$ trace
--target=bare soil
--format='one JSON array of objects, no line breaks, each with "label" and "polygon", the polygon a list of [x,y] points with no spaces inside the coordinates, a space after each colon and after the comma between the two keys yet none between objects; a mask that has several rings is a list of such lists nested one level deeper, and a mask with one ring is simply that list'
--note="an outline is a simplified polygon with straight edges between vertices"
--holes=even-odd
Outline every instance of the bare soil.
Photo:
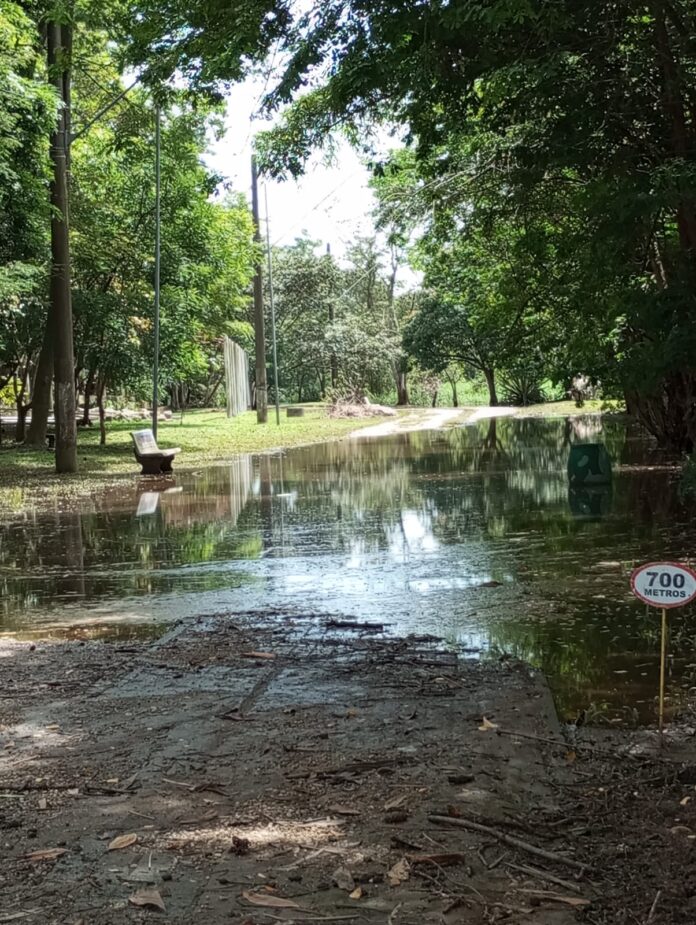
[{"label": "bare soil", "polygon": [[337,922],[390,925],[514,923],[686,923],[696,922],[696,761],[688,741],[660,758],[648,752],[653,734],[613,737],[590,730],[559,727],[545,680],[525,666],[507,661],[481,664],[432,637],[392,638],[375,628],[286,613],[211,615],[182,623],[155,643],[79,641],[0,644],[3,684],[0,693],[0,922],[100,925],[140,922],[202,923]]}]

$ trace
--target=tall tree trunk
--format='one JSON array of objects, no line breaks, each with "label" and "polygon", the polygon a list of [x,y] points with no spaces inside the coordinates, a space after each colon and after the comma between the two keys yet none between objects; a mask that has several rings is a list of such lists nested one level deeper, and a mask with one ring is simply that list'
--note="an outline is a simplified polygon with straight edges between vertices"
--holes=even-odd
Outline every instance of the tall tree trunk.
[{"label": "tall tree trunk", "polygon": [[437,406],[438,397],[439,391],[437,388],[433,393],[431,407],[434,408]]},{"label": "tall tree trunk", "polygon": [[[654,20],[655,45],[658,64],[662,73],[662,104],[671,129],[672,147],[675,157],[687,161],[691,160],[694,140],[693,133],[693,126],[688,123],[684,101],[684,84],[680,69],[680,65],[675,55],[667,24],[666,4],[661,0],[654,0],[651,4]],[[692,253],[696,252],[696,207],[692,198],[686,195],[678,205],[676,216],[682,248]]]},{"label": "tall tree trunk", "polygon": [[409,397],[407,381],[407,371],[400,367],[396,372],[395,378],[397,398],[397,406],[403,407],[408,405],[409,401]]},{"label": "tall tree trunk", "polygon": [[19,394],[16,399],[16,405],[17,421],[15,433],[15,441],[18,443],[24,443],[25,437],[26,415],[27,417],[28,406],[23,403],[23,397]]},{"label": "tall tree trunk", "polygon": [[56,470],[59,474],[77,471],[76,407],[75,392],[68,214],[69,203],[67,170],[68,140],[67,135],[68,127],[66,94],[67,72],[69,66],[64,57],[69,49],[70,27],[54,22],[48,22],[47,37],[49,79],[56,89],[61,105],[57,123],[50,142],[50,154],[53,170],[51,185],[51,247],[52,259],[50,289],[50,298],[52,302],[55,388]]},{"label": "tall tree trunk", "polygon": [[13,377],[13,386],[17,418],[17,422],[15,432],[15,443],[23,443],[25,438],[26,418],[30,405],[25,403],[26,392],[29,373],[29,359],[21,366],[19,376],[16,371]]},{"label": "tall tree trunk", "polygon": [[32,418],[26,435],[25,444],[37,448],[45,448],[51,401],[51,390],[53,378],[53,333],[52,310],[49,306],[44,337],[37,365],[32,392]]},{"label": "tall tree trunk", "polygon": [[91,401],[95,386],[95,374],[93,370],[90,370],[85,380],[84,395],[84,405],[82,421],[82,425],[87,427],[90,426],[90,409]]},{"label": "tall tree trunk", "polygon": [[451,383],[453,401],[453,405],[456,409],[459,406],[458,401],[457,380],[452,378]]},{"label": "tall tree trunk", "polygon": [[495,407],[499,404],[496,388],[494,368],[486,368],[483,370],[489,393],[489,405]]},{"label": "tall tree trunk", "polygon": [[105,393],[105,381],[100,379],[97,383],[96,394],[99,418],[100,438],[100,445],[102,446],[106,444],[105,411],[104,403]]},{"label": "tall tree trunk", "polygon": [[[326,251],[330,274],[329,285],[328,314],[329,325],[333,325],[335,321],[335,305],[333,287],[333,267],[331,255],[331,245],[327,242]],[[330,376],[332,389],[336,390],[338,383],[338,361],[336,353],[332,348],[330,358]],[[326,390],[322,387],[322,393]]]}]

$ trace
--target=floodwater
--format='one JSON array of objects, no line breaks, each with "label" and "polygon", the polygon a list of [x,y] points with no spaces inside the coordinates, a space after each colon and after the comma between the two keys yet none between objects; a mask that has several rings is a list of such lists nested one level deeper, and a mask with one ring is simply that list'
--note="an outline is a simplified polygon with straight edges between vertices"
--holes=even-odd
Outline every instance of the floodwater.
[{"label": "floodwater", "polygon": [[[654,721],[660,615],[632,598],[627,581],[631,565],[658,558],[688,559],[694,549],[693,511],[678,498],[675,467],[621,419],[586,416],[566,419],[496,419],[449,430],[335,442],[258,457],[246,457],[160,482],[137,478],[96,496],[81,510],[26,513],[0,525],[0,633],[27,636],[101,634],[114,638],[159,632],[162,625],[186,615],[260,609],[303,616],[330,614],[389,624],[392,632],[436,634],[465,648],[471,657],[522,657],[546,671],[562,716],[587,707],[596,721],[638,723]],[[685,704],[691,682],[696,686],[696,611],[689,607],[671,614],[670,694],[673,710]],[[569,491],[565,467],[571,442],[605,442],[615,468],[612,487]]]}]

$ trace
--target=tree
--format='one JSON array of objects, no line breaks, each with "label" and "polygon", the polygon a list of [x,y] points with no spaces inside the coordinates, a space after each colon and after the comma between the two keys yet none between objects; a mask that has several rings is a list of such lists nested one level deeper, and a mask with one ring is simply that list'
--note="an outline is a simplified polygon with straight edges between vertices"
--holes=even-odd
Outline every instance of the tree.
[{"label": "tree", "polygon": [[[499,1],[461,5],[441,2],[395,6],[374,0],[367,5],[335,0],[296,22],[289,41],[290,53],[284,75],[268,97],[272,107],[296,98],[279,127],[261,139],[259,152],[268,169],[281,176],[301,171],[308,154],[342,126],[358,137],[364,126],[389,120],[405,126],[421,160],[436,154],[446,174],[450,155],[466,140],[473,199],[480,176],[503,174],[508,202],[534,195],[554,201],[561,188],[578,224],[548,210],[558,249],[552,261],[564,286],[550,304],[567,312],[567,336],[554,342],[560,355],[566,338],[575,351],[571,359],[593,374],[602,368],[625,393],[630,406],[663,443],[689,450],[696,442],[695,298],[696,254],[696,121],[693,99],[696,49],[690,38],[696,22],[692,4],[652,0],[638,12],[633,4],[604,1],[592,4]],[[564,327],[558,313],[551,326]]]},{"label": "tree", "polygon": [[[73,226],[76,374],[84,393],[86,423],[91,395],[96,397],[102,420],[105,390],[123,390],[147,398],[152,360],[152,242],[154,237],[153,134],[152,104],[145,90],[133,90],[127,104],[113,109],[94,129],[75,143],[73,150]],[[253,258],[251,218],[245,201],[232,193],[215,197],[220,178],[202,164],[209,130],[218,122],[216,109],[200,105],[194,110],[183,97],[162,115],[162,225],[166,230],[162,250],[161,281],[162,287],[160,389],[169,391],[173,407],[185,404],[194,383],[207,380],[220,350],[220,338],[246,317]],[[102,75],[109,73],[109,60],[102,62]]]},{"label": "tree", "polygon": [[48,204],[46,197],[48,138],[55,114],[55,101],[41,74],[41,56],[36,40],[34,24],[17,3],[0,2],[0,387],[13,382],[18,418],[17,437],[21,440],[29,404],[27,399],[31,366],[45,316],[42,299],[46,283]]}]

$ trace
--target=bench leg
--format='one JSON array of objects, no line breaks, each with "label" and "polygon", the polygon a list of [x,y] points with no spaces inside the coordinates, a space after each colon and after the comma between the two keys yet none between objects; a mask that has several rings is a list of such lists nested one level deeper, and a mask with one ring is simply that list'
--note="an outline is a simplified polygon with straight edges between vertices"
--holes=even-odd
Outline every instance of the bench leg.
[{"label": "bench leg", "polygon": [[168,458],[164,458],[161,463],[161,467],[160,471],[163,473],[172,473],[173,469],[172,468],[173,456]]},{"label": "bench leg", "polygon": [[159,460],[155,459],[154,460],[141,457],[139,461],[141,465],[141,475],[157,475],[161,472]]}]

